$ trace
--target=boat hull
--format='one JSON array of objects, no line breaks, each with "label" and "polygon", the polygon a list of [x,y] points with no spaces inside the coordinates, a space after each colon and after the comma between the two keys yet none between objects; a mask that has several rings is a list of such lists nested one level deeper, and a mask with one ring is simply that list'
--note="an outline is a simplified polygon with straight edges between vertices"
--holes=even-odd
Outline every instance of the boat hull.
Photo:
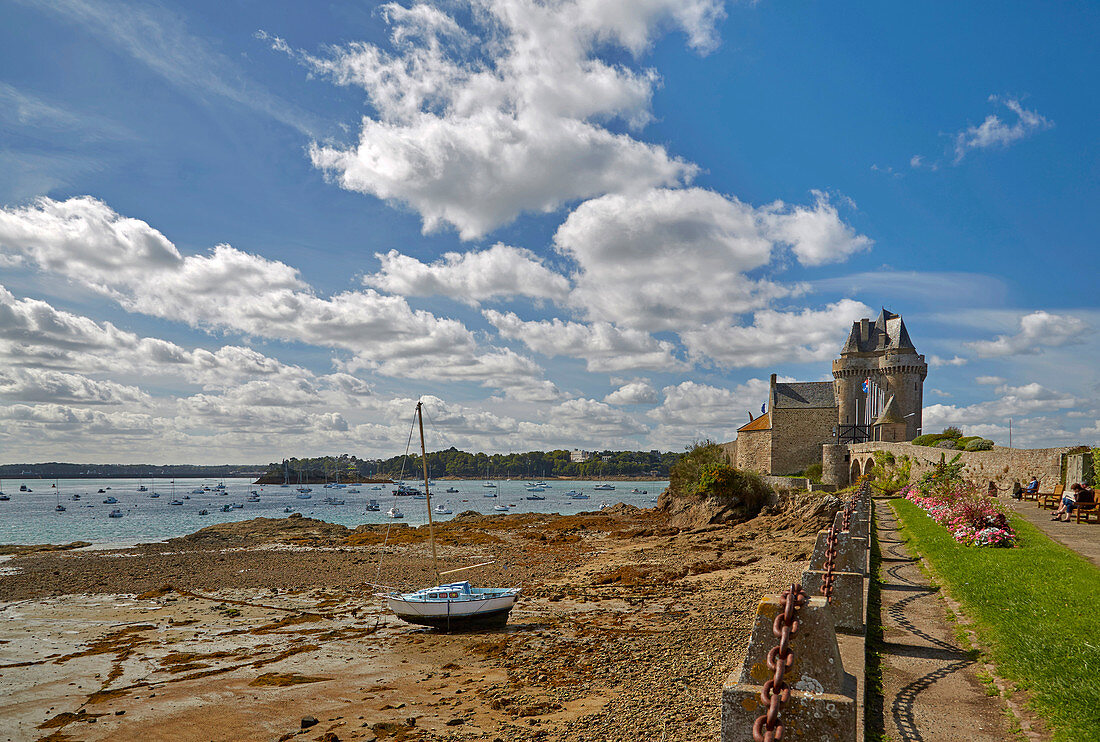
[{"label": "boat hull", "polygon": [[388,598],[388,605],[397,617],[406,622],[451,631],[505,625],[509,615],[517,600],[518,595],[506,595],[498,597],[476,600],[437,601],[432,602],[410,601],[395,597]]}]

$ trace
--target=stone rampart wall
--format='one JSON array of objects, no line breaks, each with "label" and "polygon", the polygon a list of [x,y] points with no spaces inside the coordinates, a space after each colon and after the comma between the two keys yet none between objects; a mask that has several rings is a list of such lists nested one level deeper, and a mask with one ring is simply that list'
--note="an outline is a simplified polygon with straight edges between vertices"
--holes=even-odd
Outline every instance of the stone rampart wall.
[{"label": "stone rampart wall", "polygon": [[913,462],[912,475],[913,481],[924,473],[931,470],[943,459],[949,461],[957,454],[961,454],[960,460],[964,465],[963,476],[979,484],[984,484],[991,480],[1001,489],[1011,489],[1013,482],[1018,479],[1025,484],[1033,474],[1040,479],[1041,491],[1048,492],[1061,482],[1062,457],[1077,447],[1065,447],[1038,449],[1012,449],[997,447],[989,451],[961,452],[903,443],[874,442],[850,445],[849,449],[851,460],[859,462],[861,470],[865,470],[869,463],[873,463],[873,451],[878,450],[890,451],[896,458],[906,454]]}]

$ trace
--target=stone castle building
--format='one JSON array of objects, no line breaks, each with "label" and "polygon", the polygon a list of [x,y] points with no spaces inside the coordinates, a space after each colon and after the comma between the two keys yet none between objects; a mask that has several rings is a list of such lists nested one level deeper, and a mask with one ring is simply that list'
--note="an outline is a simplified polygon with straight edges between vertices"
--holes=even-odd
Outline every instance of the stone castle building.
[{"label": "stone castle building", "polygon": [[725,447],[736,467],[769,475],[785,475],[802,471],[809,465],[823,462],[823,447],[833,444],[853,444],[873,441],[902,442],[911,440],[921,432],[924,381],[928,370],[923,356],[918,354],[900,315],[883,310],[876,320],[864,319],[854,322],[849,336],[832,366],[833,381],[779,383],[776,373],[771,375],[766,411],[739,429],[736,440]]}]

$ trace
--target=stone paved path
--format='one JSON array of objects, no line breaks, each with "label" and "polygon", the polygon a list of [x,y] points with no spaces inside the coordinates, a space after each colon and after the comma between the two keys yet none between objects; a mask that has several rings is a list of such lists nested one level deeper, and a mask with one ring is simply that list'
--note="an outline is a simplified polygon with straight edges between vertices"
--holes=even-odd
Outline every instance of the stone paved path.
[{"label": "stone paved path", "polygon": [[999,697],[990,697],[976,678],[976,656],[958,645],[942,599],[920,570],[917,561],[900,538],[894,514],[887,501],[875,501],[879,540],[882,554],[881,573],[883,579],[881,612],[885,645],[882,652],[883,705],[882,711],[884,738],[893,742],[1003,742],[1014,739],[1004,714],[1005,707]]},{"label": "stone paved path", "polygon": [[1094,523],[1059,522],[1050,520],[1052,510],[1039,508],[1035,501],[1017,501],[1007,497],[1000,497],[997,502],[1009,506],[1021,517],[1036,526],[1054,540],[1079,553],[1100,568],[1100,524]]}]

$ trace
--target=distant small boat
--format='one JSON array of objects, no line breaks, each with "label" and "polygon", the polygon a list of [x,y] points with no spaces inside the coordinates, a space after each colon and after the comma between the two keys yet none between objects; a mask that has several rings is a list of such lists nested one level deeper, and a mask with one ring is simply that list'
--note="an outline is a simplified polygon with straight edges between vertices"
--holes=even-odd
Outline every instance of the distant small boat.
[{"label": "distant small boat", "polygon": [[442,503],[437,505],[434,509],[434,514],[452,514],[453,512],[448,502],[446,505]]},{"label": "distant small boat", "polygon": [[383,487],[379,486],[374,486],[370,488],[373,491],[381,491]]},{"label": "distant small boat", "polygon": [[170,506],[182,506],[184,503],[180,500],[173,500],[170,502]]},{"label": "distant small boat", "polygon": [[453,487],[448,487],[445,491],[448,493],[459,493],[457,492],[460,491]]},{"label": "distant small boat", "polygon": [[147,492],[148,490],[146,486],[142,485],[140,486],[139,486],[137,491],[140,492]]},{"label": "distant small boat", "polygon": [[112,496],[110,496],[101,501],[105,504],[114,504],[118,503],[118,500]]},{"label": "distant small boat", "polygon": [[495,483],[491,482],[484,482],[482,486],[486,488],[496,488],[497,486]]},{"label": "distant small boat", "polygon": [[301,493],[297,495],[296,494],[296,499],[302,499],[304,500],[311,499],[311,495],[310,494]]},{"label": "distant small boat", "polygon": [[[105,490],[101,488],[97,490],[97,494],[101,494],[105,493]],[[25,486],[21,487],[21,491],[25,491]]]},{"label": "distant small boat", "polygon": [[62,505],[60,503],[56,505],[55,510],[58,512],[65,512],[66,508]]},{"label": "distant small boat", "polygon": [[366,510],[372,512],[380,512],[380,505],[376,499],[370,499],[366,506]]},{"label": "distant small boat", "polygon": [[241,503],[231,503],[231,507],[235,509],[241,509],[243,508],[243,504]]},{"label": "distant small boat", "polygon": [[497,505],[492,508],[496,511],[500,511],[507,512],[508,510],[508,506],[502,505]]},{"label": "distant small boat", "polygon": [[203,516],[208,515],[209,511],[207,509],[203,509],[198,512],[198,515]]},{"label": "distant small boat", "polygon": [[[19,491],[22,492],[30,492],[33,490],[31,490],[24,484],[23,483],[20,487]],[[104,490],[100,490],[101,492]]]},{"label": "distant small boat", "polygon": [[637,488],[635,488],[631,490],[632,495],[633,494],[648,494],[646,490],[642,490]]},{"label": "distant small boat", "polygon": [[119,509],[115,509],[110,512],[108,517],[113,518],[119,518],[123,517],[123,512]]},{"label": "distant small boat", "polygon": [[538,501],[547,499],[543,496],[535,494],[536,495],[530,495],[526,497],[527,500]]},{"label": "distant small boat", "polygon": [[387,513],[390,518],[397,519],[403,518],[404,514],[396,506],[392,506]]},{"label": "distant small boat", "polygon": [[608,484],[600,484],[602,485],[597,485],[592,489],[600,491],[610,491],[615,490],[615,486]]},{"label": "distant small boat", "polygon": [[348,489],[348,494],[358,494],[360,493],[360,489],[356,488],[352,488]]},{"label": "distant small boat", "polygon": [[204,493],[204,490],[201,488],[197,488],[192,490],[190,494],[200,494],[200,495]]},{"label": "distant small boat", "polygon": [[580,493],[570,496],[576,500],[585,500],[589,499],[589,495]]},{"label": "distant small boat", "polygon": [[160,493],[154,492],[148,496],[152,499],[156,499],[160,497]]},{"label": "distant small boat", "polygon": [[221,511],[224,512],[230,512],[232,508],[231,508],[230,504],[226,504],[222,506]]},{"label": "distant small boat", "polygon": [[10,501],[11,497],[5,494],[1,493],[0,493],[0,501]]}]

